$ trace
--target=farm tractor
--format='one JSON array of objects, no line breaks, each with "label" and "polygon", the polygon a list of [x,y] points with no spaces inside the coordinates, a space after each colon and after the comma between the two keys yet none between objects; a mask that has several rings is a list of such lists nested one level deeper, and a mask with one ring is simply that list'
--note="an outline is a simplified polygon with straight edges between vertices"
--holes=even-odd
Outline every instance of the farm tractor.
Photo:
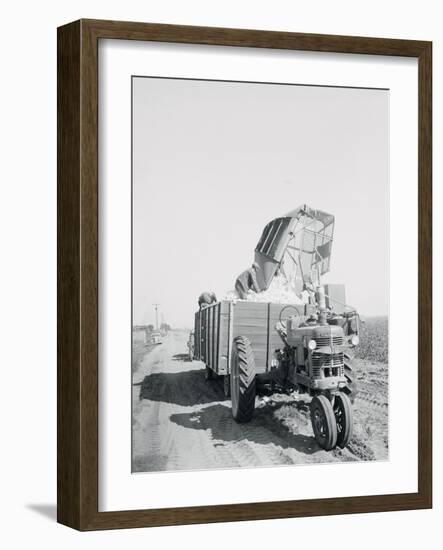
[{"label": "farm tractor", "polygon": [[255,250],[257,282],[261,291],[267,290],[276,275],[284,280],[294,291],[294,303],[260,302],[237,300],[216,302],[200,309],[195,316],[194,355],[205,362],[209,378],[223,377],[225,393],[231,397],[233,418],[238,422],[249,422],[253,417],[256,393],[266,392],[304,393],[311,396],[310,411],[313,431],[318,444],[326,450],[346,447],[352,436],[353,417],[352,406],[357,391],[353,366],[353,353],[359,342],[359,314],[345,302],[345,290],[343,285],[322,284],[321,278],[329,269],[334,229],[334,216],[304,205],[287,215],[273,220],[265,228]]},{"label": "farm tractor", "polygon": [[315,295],[314,312],[308,317],[293,314],[277,327],[284,345],[274,352],[274,370],[271,365],[270,376],[271,382],[287,389],[297,389],[299,393],[308,393],[313,397],[310,405],[312,425],[315,437],[320,446],[327,450],[331,450],[337,445],[342,448],[346,447],[351,438],[353,421],[352,406],[357,391],[352,362],[353,351],[359,342],[358,327],[359,323],[358,316],[355,312],[336,314],[327,309],[324,287],[319,286]]}]

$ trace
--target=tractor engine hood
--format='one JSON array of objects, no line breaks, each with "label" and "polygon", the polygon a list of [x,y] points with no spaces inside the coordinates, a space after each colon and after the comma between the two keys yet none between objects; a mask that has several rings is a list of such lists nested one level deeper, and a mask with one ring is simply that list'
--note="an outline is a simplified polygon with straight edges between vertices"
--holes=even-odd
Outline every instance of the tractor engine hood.
[{"label": "tractor engine hood", "polygon": [[302,345],[307,346],[307,342],[314,339],[317,345],[316,352],[331,354],[335,348],[344,344],[344,332],[342,327],[335,325],[316,325],[298,326],[289,322],[287,330],[287,344],[293,347]]}]

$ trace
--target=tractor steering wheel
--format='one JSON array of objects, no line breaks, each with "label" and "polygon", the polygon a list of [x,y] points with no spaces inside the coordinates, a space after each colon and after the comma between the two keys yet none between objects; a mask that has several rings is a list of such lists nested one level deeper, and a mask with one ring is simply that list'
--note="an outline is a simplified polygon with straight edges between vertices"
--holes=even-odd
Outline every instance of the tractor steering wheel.
[{"label": "tractor steering wheel", "polygon": [[[298,310],[295,306],[291,305],[287,305],[281,309],[279,316],[279,322],[285,325],[286,327],[286,321],[291,317],[300,317],[300,314]],[[294,313],[287,314],[284,318],[283,316],[283,312],[289,309],[290,311],[290,309],[294,310]]]}]

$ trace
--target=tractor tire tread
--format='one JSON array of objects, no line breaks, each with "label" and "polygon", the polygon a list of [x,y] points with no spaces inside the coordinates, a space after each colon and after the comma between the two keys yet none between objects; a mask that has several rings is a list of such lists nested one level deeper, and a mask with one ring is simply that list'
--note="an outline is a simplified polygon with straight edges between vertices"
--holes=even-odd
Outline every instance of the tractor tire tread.
[{"label": "tractor tire tread", "polygon": [[[328,398],[324,395],[316,395],[311,402],[311,415],[314,434],[317,441],[322,448],[327,451],[334,449],[337,443],[337,429],[334,411],[333,412],[332,406]],[[327,436],[325,441],[320,441],[320,440],[314,426],[314,422],[312,417],[314,410],[317,405],[323,410],[324,416],[327,426]]]},{"label": "tractor tire tread", "polygon": [[347,381],[347,385],[343,388],[343,392],[348,396],[352,404],[353,404],[358,393],[358,382],[357,384],[354,368],[354,357],[352,353],[346,352],[344,354],[344,371],[345,377]]},{"label": "tractor tire tread", "polygon": [[345,448],[349,442],[352,437],[353,431],[353,414],[352,407],[350,399],[346,393],[342,392],[335,396],[335,401],[339,400],[345,417],[345,423],[344,432],[341,433],[337,430],[337,445],[341,448]]},{"label": "tractor tire tread", "polygon": [[238,336],[234,341],[238,357],[239,381],[239,392],[238,407],[237,414],[235,418],[236,421],[242,423],[250,421],[253,415],[255,407],[256,386],[255,381],[255,362],[254,357],[250,343],[248,339],[242,336]]}]

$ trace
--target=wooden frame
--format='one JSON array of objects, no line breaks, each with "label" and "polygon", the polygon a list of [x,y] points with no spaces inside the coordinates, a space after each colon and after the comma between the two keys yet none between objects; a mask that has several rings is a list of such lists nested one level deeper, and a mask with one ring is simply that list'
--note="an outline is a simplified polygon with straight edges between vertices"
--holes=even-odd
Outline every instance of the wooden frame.
[{"label": "wooden frame", "polygon": [[[262,31],[89,20],[80,20],[58,28],[58,521],[73,528],[85,530],[138,527],[307,516],[430,508],[432,504],[432,212],[431,154],[432,126],[432,46],[431,42]],[[98,40],[102,38],[314,51],[416,57],[419,68],[418,172],[419,192],[419,248],[418,252],[419,286],[418,477],[418,493],[341,498],[111,512],[98,512],[98,271],[97,267],[98,247],[97,226],[98,194],[97,188],[98,142],[97,116],[98,108]]]}]

